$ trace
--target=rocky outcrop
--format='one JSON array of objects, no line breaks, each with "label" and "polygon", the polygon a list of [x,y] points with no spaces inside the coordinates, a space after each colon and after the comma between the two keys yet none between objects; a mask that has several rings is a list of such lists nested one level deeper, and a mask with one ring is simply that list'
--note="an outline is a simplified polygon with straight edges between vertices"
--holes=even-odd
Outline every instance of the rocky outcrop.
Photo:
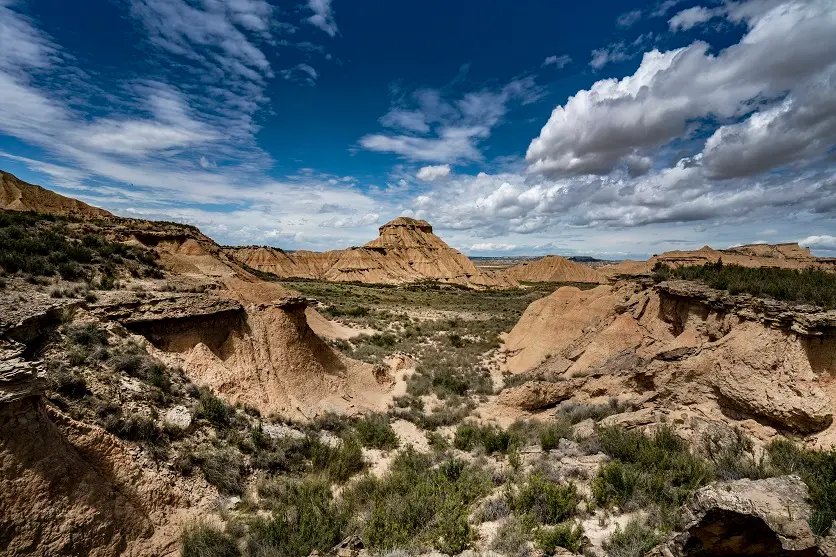
[{"label": "rocky outcrop", "polygon": [[[634,402],[637,409],[655,410],[639,419],[641,423],[677,412],[732,424],[752,423],[761,424],[753,434],[770,437],[776,430],[816,436],[819,444],[832,446],[833,400],[832,376],[836,370],[836,325],[833,311],[766,301],[746,296],[733,296],[699,285],[677,281],[655,285],[651,282],[624,281],[612,286],[601,286],[585,291],[567,286],[531,304],[513,330],[505,338],[506,367],[513,373],[524,373],[535,380],[503,391],[498,402],[525,410],[543,409],[566,399],[582,401],[611,396]],[[537,381],[539,375],[548,382]]]},{"label": "rocky outcrop", "polygon": [[19,179],[9,173],[0,170],[0,209],[12,211],[30,211],[55,215],[78,217],[82,218],[105,219],[113,217],[111,213],[102,209],[91,206],[78,200],[63,196],[36,185],[30,184]]},{"label": "rocky outcrop", "polygon": [[433,233],[431,225],[425,221],[400,217],[378,228],[380,236],[362,247],[319,253],[306,251],[286,252],[274,248],[262,247],[226,248],[235,259],[246,266],[284,278],[316,279],[338,282],[358,282],[372,284],[401,284],[428,281],[452,284],[474,288],[509,288],[518,285],[515,279],[490,272],[479,271],[468,258],[448,245]]},{"label": "rocky outcrop", "polygon": [[601,267],[600,271],[608,276],[645,274],[649,273],[658,262],[673,267],[700,265],[707,263],[715,263],[721,259],[723,263],[751,267],[776,267],[792,269],[818,268],[836,270],[836,258],[819,258],[811,254],[809,248],[802,248],[796,243],[783,243],[781,244],[756,244],[737,246],[722,250],[717,250],[707,246],[697,250],[675,250],[656,255],[645,261],[626,261],[613,265]]},{"label": "rocky outcrop", "polygon": [[504,390],[498,398],[499,403],[509,406],[513,406],[528,410],[533,410],[552,407],[559,403],[572,397],[585,382],[585,379],[571,379],[562,381],[529,381],[515,388]]},{"label": "rocky outcrop", "polygon": [[555,255],[548,255],[535,261],[526,261],[508,268],[501,274],[522,282],[569,282],[603,284],[608,282],[607,278],[596,270],[585,265],[571,261]]},{"label": "rocky outcrop", "polygon": [[784,556],[812,557],[829,555],[824,546],[828,541],[816,539],[808,523],[811,513],[807,486],[796,476],[783,476],[755,481],[746,479],[715,484],[699,489],[684,509],[681,521],[684,526],[681,533],[673,535],[650,554],[657,557],[749,556],[753,557]]}]

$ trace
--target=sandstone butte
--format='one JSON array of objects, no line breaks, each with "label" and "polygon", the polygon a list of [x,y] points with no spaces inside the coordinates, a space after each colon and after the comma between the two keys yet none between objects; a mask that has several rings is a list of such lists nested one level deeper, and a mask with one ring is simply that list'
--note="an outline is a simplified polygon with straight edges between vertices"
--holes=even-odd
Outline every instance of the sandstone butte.
[{"label": "sandstone butte", "polygon": [[608,282],[606,276],[591,267],[571,261],[557,255],[548,255],[540,259],[533,261],[521,263],[504,270],[501,275],[523,282],[565,282],[602,284]]},{"label": "sandstone butte", "polygon": [[732,264],[748,267],[776,267],[792,269],[801,269],[812,268],[836,270],[836,258],[819,258],[811,254],[809,248],[802,248],[796,243],[782,243],[780,244],[754,244],[737,246],[722,250],[717,250],[707,246],[697,250],[675,250],[656,255],[645,261],[626,260],[617,264],[601,267],[598,271],[607,276],[648,274],[658,262],[673,267],[699,265],[721,261],[726,264]]},{"label": "sandstone butte", "polygon": [[255,246],[225,249],[237,261],[251,268],[270,273],[282,278],[316,279],[337,282],[358,282],[370,284],[404,284],[425,281],[432,281],[478,289],[493,288],[513,288],[519,284],[513,277],[481,271],[464,255],[447,244],[436,235],[428,222],[405,217],[399,217],[379,227],[379,237],[363,246],[325,252],[298,251],[288,252],[275,248]]}]

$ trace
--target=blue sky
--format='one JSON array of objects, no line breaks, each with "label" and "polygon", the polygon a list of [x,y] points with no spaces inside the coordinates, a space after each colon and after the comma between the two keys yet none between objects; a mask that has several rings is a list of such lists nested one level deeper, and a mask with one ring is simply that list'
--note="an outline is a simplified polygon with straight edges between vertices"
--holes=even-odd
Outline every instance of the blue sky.
[{"label": "blue sky", "polygon": [[522,0],[516,2],[311,0],[296,3],[255,0],[0,0],[0,169],[124,215],[190,222],[223,244],[268,244],[288,249],[329,249],[361,244],[375,237],[377,226],[401,214],[426,218],[447,242],[471,255],[560,253],[639,258],[666,250],[756,242],[800,241],[822,255],[836,255],[836,0],[692,0],[569,2]]}]

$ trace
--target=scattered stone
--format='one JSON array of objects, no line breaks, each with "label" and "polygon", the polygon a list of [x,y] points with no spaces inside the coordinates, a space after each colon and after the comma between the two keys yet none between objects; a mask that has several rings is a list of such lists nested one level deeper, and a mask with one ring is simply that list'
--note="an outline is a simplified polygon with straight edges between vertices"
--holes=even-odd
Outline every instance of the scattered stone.
[{"label": "scattered stone", "polygon": [[167,411],[164,417],[164,423],[178,428],[182,430],[185,430],[189,428],[192,422],[192,416],[189,410],[184,405],[177,405]]}]

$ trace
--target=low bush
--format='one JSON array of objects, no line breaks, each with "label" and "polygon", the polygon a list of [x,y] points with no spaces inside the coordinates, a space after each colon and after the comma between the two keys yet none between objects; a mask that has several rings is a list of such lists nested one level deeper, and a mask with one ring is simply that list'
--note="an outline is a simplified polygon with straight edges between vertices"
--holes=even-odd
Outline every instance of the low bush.
[{"label": "low bush", "polygon": [[537,530],[535,535],[536,547],[546,555],[555,555],[557,548],[563,548],[574,553],[579,553],[584,543],[585,536],[584,531],[581,525],[571,522],[564,522],[551,527],[542,527]]},{"label": "low bush", "polygon": [[216,427],[223,428],[228,426],[235,412],[234,408],[218,397],[214,395],[208,386],[200,387],[198,404],[196,410],[196,417],[205,419]]},{"label": "low bush", "polygon": [[397,448],[399,443],[398,437],[391,425],[388,416],[384,414],[368,414],[359,420],[354,424],[359,442],[365,447],[374,448],[382,450],[391,450]]},{"label": "low bush", "polygon": [[713,480],[715,473],[710,463],[704,458],[691,452],[687,443],[676,435],[670,427],[664,425],[648,436],[616,427],[602,427],[597,430],[597,435],[602,451],[614,459],[601,465],[591,485],[593,495],[597,503],[606,507],[614,505],[621,507],[655,504],[664,509],[677,508],[683,504],[693,491]]},{"label": "low bush", "polygon": [[512,516],[501,525],[497,530],[492,540],[490,549],[504,555],[511,557],[530,557],[533,553],[529,544],[533,539],[535,525],[531,519],[526,516],[520,517]]},{"label": "low bush", "polygon": [[315,477],[307,477],[301,480],[284,480],[262,487],[260,493],[265,495],[272,512],[270,518],[258,517],[251,522],[246,542],[248,555],[268,555],[280,557],[306,557],[314,551],[325,552],[329,550],[340,541],[349,517],[346,507],[334,501],[329,483]]},{"label": "low bush", "polygon": [[53,388],[57,391],[72,398],[80,398],[89,393],[85,379],[76,373],[63,369],[59,369],[52,378]]},{"label": "low bush", "polygon": [[515,437],[508,431],[503,430],[496,426],[488,425],[484,426],[472,423],[465,423],[459,425],[456,431],[454,441],[454,446],[458,449],[466,451],[471,451],[479,446],[484,450],[486,454],[500,453],[507,454],[509,450],[515,445]]},{"label": "low bush", "polygon": [[105,418],[105,429],[109,432],[123,439],[134,441],[145,441],[155,443],[164,442],[165,438],[162,434],[152,418],[141,415],[133,415],[125,417],[120,414],[112,414]]},{"label": "low bush", "polygon": [[509,486],[507,497],[511,510],[518,515],[531,514],[540,524],[557,524],[569,519],[575,515],[580,498],[575,483],[560,484],[549,479],[541,473],[536,472],[529,476],[523,485],[517,487]]},{"label": "low bush", "polygon": [[342,483],[346,481],[352,476],[362,471],[365,466],[362,456],[362,450],[359,442],[353,436],[342,440],[334,447],[325,444],[317,441],[311,441],[309,445],[311,453],[310,457],[313,471],[323,473],[331,482]]},{"label": "low bush", "polygon": [[431,546],[440,550],[458,553],[470,544],[473,535],[466,518],[471,505],[488,493],[491,487],[490,477],[483,470],[455,459],[447,459],[435,466],[432,456],[419,453],[409,446],[395,457],[386,475],[381,478],[367,476],[352,486],[345,497],[366,517],[362,526],[365,546],[373,550]]},{"label": "low bush", "polygon": [[619,524],[612,535],[601,545],[609,557],[642,557],[648,554],[661,540],[663,535],[640,518],[631,518],[622,530]]},{"label": "low bush", "polygon": [[236,450],[229,448],[222,449],[208,449],[198,454],[194,459],[207,481],[218,488],[221,493],[236,495],[243,495],[244,487],[244,464],[242,455]]},{"label": "low bush", "polygon": [[205,523],[200,523],[185,529],[181,537],[181,557],[239,557],[240,553],[236,540],[216,527]]}]

